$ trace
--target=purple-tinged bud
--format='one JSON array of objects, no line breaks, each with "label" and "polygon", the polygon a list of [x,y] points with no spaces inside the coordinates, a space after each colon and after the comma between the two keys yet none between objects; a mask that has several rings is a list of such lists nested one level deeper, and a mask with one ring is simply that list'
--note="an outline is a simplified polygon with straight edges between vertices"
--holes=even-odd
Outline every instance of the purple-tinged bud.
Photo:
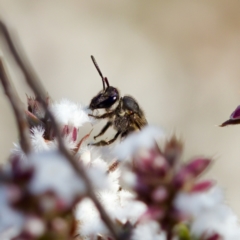
[{"label": "purple-tinged bud", "polygon": [[51,191],[47,191],[47,192],[43,194],[39,197],[40,200],[39,205],[40,203],[40,208],[42,212],[43,213],[48,214],[51,212],[61,212],[67,210],[69,206],[64,200],[57,197],[56,194]]},{"label": "purple-tinged bud", "polygon": [[185,165],[186,170],[190,172],[194,177],[197,177],[206,170],[206,168],[210,165],[211,161],[210,159],[201,158],[197,158],[197,159],[190,161],[192,162],[187,163],[186,167]]},{"label": "purple-tinged bud", "polygon": [[76,127],[74,127],[72,133],[72,140],[75,142],[77,139],[78,131]]},{"label": "purple-tinged bud", "polygon": [[157,188],[153,191],[152,196],[152,198],[154,202],[163,202],[168,196],[168,192],[166,188],[162,186],[161,186]]},{"label": "purple-tinged bud", "polygon": [[183,151],[183,145],[182,141],[178,140],[176,136],[172,136],[170,140],[166,142],[166,144],[163,153],[166,159],[171,166],[175,165],[179,161]]},{"label": "purple-tinged bud", "polygon": [[[28,111],[34,115],[39,119],[44,119],[45,117],[46,112],[42,105],[38,99],[34,97],[28,97],[27,95]],[[49,97],[47,97],[46,102],[48,105],[49,101]]]},{"label": "purple-tinged bud", "polygon": [[206,238],[205,237],[201,239],[206,240],[222,240],[222,238],[219,234],[215,234],[211,236]]},{"label": "purple-tinged bud", "polygon": [[198,158],[198,159],[193,160],[182,167],[179,172],[175,176],[173,181],[176,187],[179,188],[185,187],[188,186],[188,190],[190,188],[191,190],[191,186],[193,183],[192,181],[198,177],[203,171],[205,171],[211,162],[211,160],[202,158]]},{"label": "purple-tinged bud", "polygon": [[192,188],[191,192],[203,192],[209,190],[212,186],[213,188],[214,182],[210,180],[206,180],[195,184]]},{"label": "purple-tinged bud", "polygon": [[45,123],[34,115],[34,114],[27,110],[25,110],[26,117],[30,128],[40,126],[44,128],[45,128]]},{"label": "purple-tinged bud", "polygon": [[166,173],[169,167],[167,162],[166,161],[166,160],[161,154],[159,150],[154,148],[155,149],[147,150],[143,149],[142,151],[139,151],[139,154],[133,159],[134,169],[134,170],[137,174],[137,172],[151,175],[152,176],[156,175],[157,176],[164,176]]},{"label": "purple-tinged bud", "polygon": [[240,104],[234,111],[231,115],[230,118],[231,119],[240,119]]},{"label": "purple-tinged bud", "polygon": [[11,184],[10,186],[9,184],[6,190],[7,190],[7,197],[10,203],[13,203],[11,204],[15,203],[21,199],[23,192],[21,188],[19,186]]},{"label": "purple-tinged bud", "polygon": [[21,182],[29,181],[32,177],[34,173],[34,168],[31,166],[24,166],[21,161],[19,157],[20,156],[15,156],[9,161],[11,161],[11,165],[13,178],[16,182],[20,183]]},{"label": "purple-tinged bud", "polygon": [[220,127],[223,127],[228,125],[239,124],[240,122],[240,104],[234,111],[231,115],[229,119],[221,124]]},{"label": "purple-tinged bud", "polygon": [[165,214],[165,213],[164,209],[162,209],[158,206],[159,207],[152,206],[150,207],[149,207],[145,213],[139,218],[139,222],[143,222],[151,220],[158,220],[163,218]]},{"label": "purple-tinged bud", "polygon": [[52,221],[51,225],[53,230],[59,233],[65,234],[67,232],[68,228],[67,222],[63,219],[59,217],[57,217]]},{"label": "purple-tinged bud", "polygon": [[138,176],[136,182],[135,180],[136,185],[135,185],[134,189],[138,194],[139,196],[144,197],[148,197],[150,189],[149,187],[144,180],[144,177],[142,177]]},{"label": "purple-tinged bud", "polygon": [[69,127],[69,125],[65,125],[63,128],[62,132],[62,136],[66,136],[71,135],[71,139],[74,143],[77,139],[78,133],[78,131],[76,127]]}]

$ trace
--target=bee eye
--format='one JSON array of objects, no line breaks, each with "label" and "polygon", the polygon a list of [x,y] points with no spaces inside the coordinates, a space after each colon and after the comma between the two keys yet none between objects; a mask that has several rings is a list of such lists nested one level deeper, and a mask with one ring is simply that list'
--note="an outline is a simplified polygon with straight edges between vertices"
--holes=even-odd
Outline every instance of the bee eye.
[{"label": "bee eye", "polygon": [[105,100],[100,103],[99,106],[101,108],[110,108],[115,102],[117,98],[116,97],[116,96],[112,97],[109,97]]}]

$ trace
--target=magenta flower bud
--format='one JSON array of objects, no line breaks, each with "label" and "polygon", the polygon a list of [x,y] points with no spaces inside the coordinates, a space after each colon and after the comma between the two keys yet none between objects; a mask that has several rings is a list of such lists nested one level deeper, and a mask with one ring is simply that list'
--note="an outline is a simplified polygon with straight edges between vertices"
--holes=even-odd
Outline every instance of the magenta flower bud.
[{"label": "magenta flower bud", "polygon": [[62,136],[66,136],[71,135],[71,140],[75,142],[77,140],[78,132],[77,128],[75,127],[70,127],[67,125],[66,124],[63,128],[62,132]]},{"label": "magenta flower bud", "polygon": [[209,190],[214,184],[214,182],[210,180],[205,180],[207,181],[203,181],[195,184],[192,189],[191,192],[203,192]]},{"label": "magenta flower bud", "polygon": [[221,124],[220,127],[223,127],[228,125],[239,124],[240,122],[240,104],[231,115],[229,119]]},{"label": "magenta flower bud", "polygon": [[78,131],[76,127],[74,127],[72,133],[72,139],[74,142],[78,139],[77,138]]},{"label": "magenta flower bud", "polygon": [[19,183],[21,182],[25,182],[29,181],[32,177],[34,173],[34,168],[31,166],[23,166],[19,157],[20,156],[14,156],[11,160],[12,176],[15,181]]},{"label": "magenta flower bud", "polygon": [[205,240],[222,240],[221,236],[219,234],[215,234],[211,236],[206,238],[202,238]]},{"label": "magenta flower bud", "polygon": [[21,188],[19,186],[11,184],[12,185],[8,185],[7,190],[7,195],[9,202],[14,204],[14,203],[18,202],[21,198],[23,194],[23,192]]},{"label": "magenta flower bud", "polygon": [[159,207],[154,206],[150,206],[144,214],[139,218],[139,222],[142,222],[150,220],[155,220],[160,219],[164,217],[165,213],[164,209],[163,209]]},{"label": "magenta flower bud", "polygon": [[196,159],[190,162],[185,166],[186,170],[190,172],[194,177],[198,177],[201,173],[205,171],[205,170],[209,165],[211,162],[211,160],[202,158],[197,158],[199,159]]},{"label": "magenta flower bud", "polygon": [[153,191],[152,195],[152,199],[156,202],[163,202],[168,196],[168,192],[166,188],[162,186],[161,186],[157,188]]},{"label": "magenta flower bud", "polygon": [[176,186],[176,187],[181,188],[186,185],[190,183],[191,183],[191,181],[197,178],[209,165],[211,161],[212,160],[201,158],[197,159],[196,159],[188,163],[184,166],[182,168],[176,175],[174,178],[174,182]]}]

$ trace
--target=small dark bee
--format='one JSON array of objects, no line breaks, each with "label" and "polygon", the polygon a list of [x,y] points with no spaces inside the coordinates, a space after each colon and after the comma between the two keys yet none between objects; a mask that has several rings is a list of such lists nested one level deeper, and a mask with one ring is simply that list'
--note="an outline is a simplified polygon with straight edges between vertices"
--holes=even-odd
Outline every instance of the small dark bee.
[{"label": "small dark bee", "polygon": [[117,132],[113,138],[108,141],[102,140],[98,142],[91,144],[97,146],[103,146],[108,145],[112,143],[120,136],[123,138],[133,131],[139,130],[147,124],[147,120],[146,120],[143,112],[134,98],[130,96],[126,96],[120,97],[118,89],[113,87],[109,85],[108,78],[104,77],[100,70],[94,57],[92,55],[91,58],[98,72],[102,79],[103,88],[91,101],[89,107],[91,110],[100,109],[104,109],[107,111],[101,115],[96,115],[88,114],[97,119],[101,119],[108,118],[109,120],[106,124],[102,129],[98,135],[94,136],[94,139],[104,134],[111,125]]}]

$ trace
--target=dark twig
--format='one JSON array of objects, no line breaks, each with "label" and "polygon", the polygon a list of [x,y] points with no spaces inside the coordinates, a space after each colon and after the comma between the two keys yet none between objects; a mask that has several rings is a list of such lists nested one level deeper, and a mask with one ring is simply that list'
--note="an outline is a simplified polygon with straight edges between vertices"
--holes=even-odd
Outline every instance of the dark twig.
[{"label": "dark twig", "polygon": [[118,230],[104,209],[94,193],[92,184],[86,173],[84,168],[75,159],[69,152],[65,146],[61,136],[61,132],[60,131],[56,120],[52,113],[49,110],[46,101],[46,96],[47,98],[46,92],[43,87],[40,81],[30,65],[26,60],[26,56],[23,60],[23,55],[19,53],[9,33],[7,28],[4,23],[0,21],[0,31],[5,39],[13,56],[23,73],[25,77],[27,83],[32,89],[36,96],[41,102],[47,114],[51,121],[54,132],[58,141],[59,146],[59,150],[66,158],[75,170],[80,177],[84,180],[87,190],[87,195],[91,198],[99,212],[102,219],[115,239],[122,240],[122,234]]},{"label": "dark twig", "polygon": [[0,80],[2,83],[4,89],[7,96],[8,97],[13,109],[17,123],[19,133],[20,137],[20,143],[21,147],[25,154],[29,153],[31,149],[30,136],[28,125],[23,106],[16,92],[15,92],[13,87],[11,86],[7,72],[2,59],[0,57]]}]

